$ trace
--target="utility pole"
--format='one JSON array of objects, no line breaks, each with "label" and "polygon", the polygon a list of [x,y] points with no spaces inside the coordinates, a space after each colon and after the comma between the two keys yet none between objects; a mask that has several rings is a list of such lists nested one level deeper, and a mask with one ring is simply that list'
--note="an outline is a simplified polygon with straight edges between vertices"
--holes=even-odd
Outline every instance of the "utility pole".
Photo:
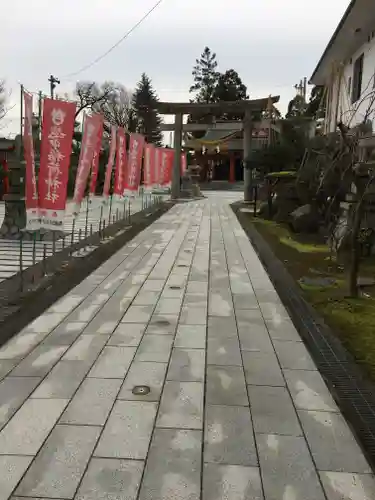
[{"label": "utility pole", "polygon": [[47,80],[50,82],[50,91],[51,99],[55,98],[54,97],[54,90],[56,86],[56,85],[61,83],[60,80],[52,75],[49,76],[51,77]]}]

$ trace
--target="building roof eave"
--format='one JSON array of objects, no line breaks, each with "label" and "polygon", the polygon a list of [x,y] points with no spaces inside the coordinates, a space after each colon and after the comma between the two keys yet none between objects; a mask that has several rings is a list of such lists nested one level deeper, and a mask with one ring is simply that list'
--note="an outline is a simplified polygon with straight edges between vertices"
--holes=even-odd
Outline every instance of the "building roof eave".
[{"label": "building roof eave", "polygon": [[340,21],[330,40],[318,62],[318,63],[312,75],[309,80],[309,84],[314,84],[318,85],[317,81],[314,81],[317,74],[324,61],[335,41],[338,35],[343,27],[345,23],[352,11],[357,1],[358,0],[351,0],[351,1]]}]

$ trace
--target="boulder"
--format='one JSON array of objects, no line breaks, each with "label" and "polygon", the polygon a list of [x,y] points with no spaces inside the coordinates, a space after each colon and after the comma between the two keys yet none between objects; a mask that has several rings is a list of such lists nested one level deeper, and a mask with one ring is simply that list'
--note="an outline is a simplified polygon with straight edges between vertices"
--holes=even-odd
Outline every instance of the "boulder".
[{"label": "boulder", "polygon": [[309,203],[298,208],[291,213],[291,218],[290,223],[293,231],[298,232],[314,232],[318,230],[319,226],[319,217],[316,211]]}]

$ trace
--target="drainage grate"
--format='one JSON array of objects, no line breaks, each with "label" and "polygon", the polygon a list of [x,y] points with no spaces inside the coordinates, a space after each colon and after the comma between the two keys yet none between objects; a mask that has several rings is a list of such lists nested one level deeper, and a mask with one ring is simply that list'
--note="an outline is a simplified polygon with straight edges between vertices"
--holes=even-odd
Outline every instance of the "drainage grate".
[{"label": "drainage grate", "polygon": [[141,385],[139,386],[134,386],[132,390],[132,392],[134,395],[143,396],[149,394],[150,392],[151,391],[149,386],[145,386]]},{"label": "drainage grate", "polygon": [[181,286],[173,285],[169,287],[171,290],[180,290],[181,288]]}]

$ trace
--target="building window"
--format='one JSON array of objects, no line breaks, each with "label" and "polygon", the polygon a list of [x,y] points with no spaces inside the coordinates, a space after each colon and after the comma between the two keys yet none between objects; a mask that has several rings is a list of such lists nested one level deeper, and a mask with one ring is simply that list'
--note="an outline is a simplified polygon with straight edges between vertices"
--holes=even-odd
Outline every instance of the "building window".
[{"label": "building window", "polygon": [[352,103],[354,103],[359,100],[360,97],[362,92],[362,84],[363,68],[364,54],[362,54],[354,63],[353,71],[352,88]]}]

